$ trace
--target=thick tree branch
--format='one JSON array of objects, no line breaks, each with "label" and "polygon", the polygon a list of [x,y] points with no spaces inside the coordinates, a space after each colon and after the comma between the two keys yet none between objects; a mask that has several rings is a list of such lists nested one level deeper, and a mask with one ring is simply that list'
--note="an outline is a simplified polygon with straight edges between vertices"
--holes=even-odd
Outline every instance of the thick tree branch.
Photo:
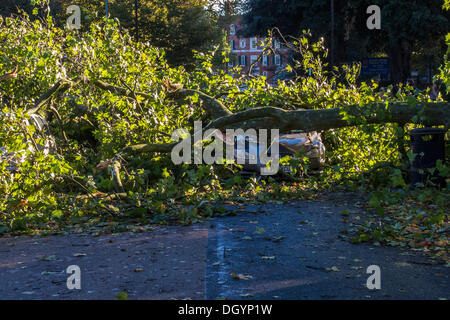
[{"label": "thick tree branch", "polygon": [[[450,103],[422,103],[415,106],[411,106],[405,103],[393,103],[387,106],[383,104],[366,105],[362,107],[358,106],[349,106],[330,109],[310,110],[296,110],[288,111],[273,107],[263,107],[246,110],[219,118],[209,123],[203,130],[211,128],[220,129],[234,128],[279,129],[281,133],[292,130],[317,131],[366,124],[397,123],[402,125],[408,123],[420,123],[426,125],[450,125]],[[177,143],[167,144],[144,144],[126,147],[122,152],[126,153],[157,152],[169,153]]]},{"label": "thick tree branch", "polygon": [[[170,91],[166,93],[167,98],[172,99],[184,99],[190,96],[197,94],[203,102],[203,106],[208,113],[214,118],[216,118],[232,114],[220,101],[200,91],[191,89],[177,89],[179,90]],[[105,82],[101,80],[87,80],[97,87],[103,90],[109,91],[116,94],[129,97],[134,99],[138,95],[143,97],[147,99],[153,98],[153,96],[145,93],[139,92],[133,92],[125,88],[113,85]]]},{"label": "thick tree branch", "polygon": [[274,107],[259,107],[246,110],[219,118],[212,121],[205,127],[205,130],[211,128],[220,129],[224,129],[228,126],[238,123],[245,122],[249,120],[259,119],[261,122],[261,118],[265,118],[271,121],[272,125],[277,124],[281,127],[285,117],[285,116],[289,111]]},{"label": "thick tree branch", "polygon": [[[182,99],[197,94],[202,101],[205,108],[214,119],[204,129],[214,128],[223,130],[229,128],[279,129],[283,133],[291,130],[318,131],[364,124],[397,123],[401,125],[408,123],[420,123],[426,125],[443,125],[450,128],[450,103],[417,103],[414,107],[405,103],[375,104],[360,106],[346,106],[329,109],[311,110],[286,110],[274,107],[262,107],[245,110],[234,114],[217,99],[197,90],[177,88],[177,90],[166,92],[167,98]],[[29,110],[28,114],[36,112],[57,92],[66,90],[75,85],[81,80],[60,80],[51,88],[41,95],[35,102],[35,107]],[[141,144],[126,147],[122,152],[130,154],[149,152],[169,153],[177,143],[167,143],[165,144]],[[127,89],[109,84],[101,80],[94,80],[84,79],[85,82],[90,82],[99,88],[116,94],[133,98],[138,95],[151,99],[151,95],[138,92],[133,92]]]},{"label": "thick tree branch", "polygon": [[416,122],[427,125],[450,125],[450,103],[422,103],[415,106],[411,106],[405,103],[392,103],[387,106],[383,104],[366,105],[362,107],[358,106],[348,106],[329,109],[311,110],[297,110],[287,111],[279,108],[271,107],[262,107],[245,110],[241,112],[213,120],[206,128],[224,129],[228,127],[234,127],[249,128],[251,123],[255,129],[266,128],[277,128],[282,132],[293,130],[318,131],[334,128],[338,128],[362,124],[397,123],[402,125],[408,123]]},{"label": "thick tree branch", "polygon": [[157,152],[166,153],[171,152],[172,148],[178,143],[169,143],[165,144],[144,144],[132,145],[127,147],[122,150],[122,153],[129,154],[135,154],[153,152]]},{"label": "thick tree branch", "polygon": [[[362,106],[351,106],[320,110],[298,110],[290,111],[284,118],[286,124],[280,131],[296,130],[313,131],[317,131],[326,130],[332,128],[338,128],[362,124],[397,123],[401,125],[408,123],[418,123],[426,125],[444,125],[448,126],[450,123],[450,103],[419,103],[415,106],[411,106],[405,103],[392,103],[387,106],[383,104],[377,104]],[[350,121],[345,118],[350,117]]]},{"label": "thick tree branch", "polygon": [[232,114],[232,112],[217,99],[202,92],[197,90],[189,89],[181,89],[171,92],[167,93],[167,98],[180,99],[184,99],[189,96],[197,94],[203,102],[203,106],[206,110],[214,119]]},{"label": "thick tree branch", "polygon": [[34,107],[30,109],[27,111],[27,115],[29,115],[38,112],[42,106],[46,104],[52,96],[58,92],[64,92],[71,88],[71,87],[75,85],[80,81],[74,81],[63,79],[64,80],[60,80],[54,85],[49,89],[42,94],[35,102]]},{"label": "thick tree branch", "polygon": [[110,84],[101,80],[92,80],[89,79],[85,80],[91,83],[97,87],[103,90],[108,91],[121,96],[124,96],[135,99],[134,98],[139,95],[146,99],[154,98],[152,97],[154,96],[145,93],[139,92],[134,92],[128,89]]}]

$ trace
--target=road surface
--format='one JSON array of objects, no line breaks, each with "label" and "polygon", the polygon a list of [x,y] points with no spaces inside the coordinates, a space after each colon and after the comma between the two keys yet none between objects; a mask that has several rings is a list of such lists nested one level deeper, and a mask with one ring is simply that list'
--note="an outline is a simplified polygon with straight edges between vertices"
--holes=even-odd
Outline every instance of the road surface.
[{"label": "road surface", "polygon": [[[368,214],[357,206],[334,200],[312,200],[278,204],[249,205],[230,208],[236,210],[236,215],[222,217],[190,226],[165,226],[146,232],[96,236],[75,234],[43,237],[0,237],[0,299],[114,299],[121,292],[127,292],[128,299],[375,299],[450,299],[449,267],[435,263],[420,253],[397,248],[350,243],[339,238],[340,232],[347,228],[340,214],[344,208],[355,214]],[[68,290],[66,268],[71,265],[79,265],[81,273],[81,289]],[[373,264],[380,268],[380,289],[367,289],[367,268]]]}]

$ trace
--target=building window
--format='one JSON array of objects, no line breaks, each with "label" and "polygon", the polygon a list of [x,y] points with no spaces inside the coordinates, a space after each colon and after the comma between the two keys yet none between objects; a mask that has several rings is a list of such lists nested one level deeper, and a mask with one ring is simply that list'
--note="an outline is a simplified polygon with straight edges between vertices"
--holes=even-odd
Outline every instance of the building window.
[{"label": "building window", "polygon": [[243,40],[240,40],[240,48],[245,48],[246,44],[246,40],[245,39],[241,39]]},{"label": "building window", "polygon": [[251,38],[250,41],[250,48],[253,49],[257,49],[257,38]]},{"label": "building window", "polygon": [[230,43],[231,49],[233,50],[237,49],[235,47],[235,40],[231,40]]},{"label": "building window", "polygon": [[243,55],[239,57],[239,61],[241,66],[246,66],[247,64],[247,56]]},{"label": "building window", "polygon": [[262,60],[262,65],[264,66],[268,66],[269,64],[269,57],[267,55],[263,55]]},{"label": "building window", "polygon": [[273,40],[273,47],[276,49],[280,49],[281,47],[281,42],[278,40]]},{"label": "building window", "polygon": [[251,55],[250,60],[250,64],[252,64],[256,62],[258,58],[256,55]]},{"label": "building window", "polygon": [[235,35],[236,31],[236,28],[234,24],[231,24],[230,27],[230,35]]},{"label": "building window", "polygon": [[228,63],[229,68],[230,67],[234,67],[235,65],[235,63],[234,58],[230,58],[229,62]]},{"label": "building window", "polygon": [[263,71],[262,75],[267,78],[267,71]]},{"label": "building window", "polygon": [[279,55],[275,55],[274,58],[274,64],[278,66],[282,65],[281,64],[281,56]]}]

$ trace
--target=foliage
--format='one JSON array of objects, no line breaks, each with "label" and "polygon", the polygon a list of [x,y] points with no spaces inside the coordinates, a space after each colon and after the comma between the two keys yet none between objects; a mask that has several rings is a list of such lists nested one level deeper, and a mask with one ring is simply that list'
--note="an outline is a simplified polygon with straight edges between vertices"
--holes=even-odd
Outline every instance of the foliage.
[{"label": "foliage", "polygon": [[372,242],[376,245],[388,245],[392,246],[409,247],[417,251],[423,251],[430,256],[441,261],[449,262],[448,250],[449,246],[448,237],[449,227],[448,218],[448,194],[442,193],[435,190],[417,190],[407,193],[401,189],[396,192],[383,192],[379,191],[373,193],[368,204],[369,209],[376,209],[378,214],[355,220],[348,219],[350,229],[343,236],[354,243],[367,242]]},{"label": "foliage", "polygon": [[[138,0],[138,18],[139,40],[144,42],[149,41],[153,46],[165,49],[167,62],[172,65],[182,65],[192,67],[193,61],[193,51],[208,51],[220,46],[219,54],[227,49],[224,31],[217,24],[218,15],[213,11],[205,9],[206,0]],[[82,30],[87,30],[91,23],[101,21],[105,14],[105,6],[104,1],[80,0],[69,4],[62,0],[48,0],[49,10],[55,20],[55,25],[63,27],[69,15],[65,9],[72,3],[80,6],[82,13]],[[111,18],[117,18],[122,26],[128,29],[132,35],[136,36],[135,0],[108,0],[108,13]],[[17,3],[4,10],[15,13],[16,6],[23,9],[28,9],[29,15],[32,11],[27,0],[22,3]],[[45,18],[47,11],[46,1],[38,0],[35,4],[40,4],[40,15]]]},{"label": "foliage", "polygon": [[[444,84],[445,85],[447,94],[449,94],[450,92],[450,31],[446,36],[447,52],[444,58],[444,63],[440,68],[440,73],[437,78],[437,79],[441,80]],[[446,0],[445,1],[443,8],[447,10],[450,10],[450,1]]]},{"label": "foliage", "polygon": [[[407,2],[400,0],[378,1],[366,1],[356,0],[350,1],[334,0],[335,30],[335,60],[339,62],[359,60],[365,56],[383,53],[389,55],[391,59],[391,77],[394,83],[403,82],[410,76],[411,66],[411,55],[415,52],[422,51],[427,55],[434,54],[429,48],[439,48],[436,59],[442,59],[442,39],[448,28],[450,16],[441,10],[442,0],[416,0]],[[330,47],[330,20],[331,12],[330,1],[290,0],[281,2],[268,0],[249,0],[247,4],[245,19],[248,34],[265,34],[267,29],[278,27],[283,34],[299,35],[302,29],[311,29],[313,34],[317,37],[323,37],[327,39],[328,47]],[[368,16],[365,11],[371,5],[379,5],[381,9],[381,30],[368,30],[366,23]]]},{"label": "foliage", "polygon": [[237,14],[241,11],[245,1],[243,0],[207,0],[207,5],[209,9],[219,13],[221,15],[226,17],[233,16]]},{"label": "foliage", "polygon": [[[155,47],[163,48],[166,53],[166,58],[170,65],[182,65],[190,67],[194,61],[193,58],[193,51],[207,51],[211,50],[216,46],[221,46],[225,48],[224,32],[217,26],[217,17],[213,12],[205,10],[206,1],[202,0],[140,0],[138,10],[139,39],[142,41],[148,41]],[[113,18],[118,18],[124,28],[129,29],[131,34],[135,35],[136,29],[134,0],[119,1],[110,1],[109,6],[109,15]],[[94,10],[104,11],[101,2],[85,1],[87,6],[95,6]]]},{"label": "foliage", "polygon": [[443,8],[447,10],[450,10],[450,1],[448,0],[444,0]]}]

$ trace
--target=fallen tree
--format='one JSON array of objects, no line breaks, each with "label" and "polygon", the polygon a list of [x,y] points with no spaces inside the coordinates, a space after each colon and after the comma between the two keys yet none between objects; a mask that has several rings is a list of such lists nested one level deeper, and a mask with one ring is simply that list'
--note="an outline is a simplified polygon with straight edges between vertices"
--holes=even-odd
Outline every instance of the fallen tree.
[{"label": "fallen tree", "polygon": [[[334,188],[354,179],[348,186],[362,188],[368,191],[385,188],[388,195],[391,187],[408,186],[408,176],[402,165],[408,161],[408,148],[402,135],[416,124],[449,126],[449,103],[427,103],[426,92],[417,93],[404,85],[393,96],[389,88],[382,89],[374,82],[360,82],[358,64],[341,66],[332,70],[325,65],[326,49],[323,42],[312,43],[308,34],[291,43],[297,56],[279,69],[271,80],[276,86],[267,85],[267,79],[244,72],[238,67],[225,70],[214,65],[214,53],[198,53],[196,69],[188,72],[184,68],[167,65],[162,49],[152,47],[149,43],[135,43],[126,31],[112,20],[94,24],[84,32],[64,30],[40,23],[26,18],[0,20],[0,50],[3,63],[0,79],[0,149],[7,151],[0,160],[0,234],[4,228],[15,231],[45,228],[52,231],[87,216],[103,219],[102,214],[125,216],[146,224],[174,220],[184,223],[190,223],[201,217],[212,217],[222,211],[219,205],[224,199],[240,202],[243,198],[255,201],[298,199],[318,195],[317,190]],[[191,164],[176,165],[169,155],[177,144],[171,138],[171,133],[180,128],[188,128],[192,137],[206,135],[194,125],[195,120],[202,121],[202,129],[279,129],[281,134],[293,130],[324,130],[322,138],[327,148],[326,160],[321,171],[312,175],[310,162],[299,157],[285,158],[279,164],[292,166],[291,184],[275,179],[243,178],[235,165]],[[271,48],[270,36],[265,43],[270,47],[251,63],[256,67],[263,55],[277,55],[277,48]],[[277,76],[286,76],[291,80],[275,81]],[[441,164],[437,170],[448,173],[448,168]],[[377,194],[381,206],[385,206],[384,198]]]},{"label": "fallen tree", "polygon": [[[418,123],[429,126],[436,125],[444,125],[447,129],[450,125],[450,103],[417,103],[413,105],[406,103],[390,103],[363,105],[351,105],[328,109],[304,110],[286,110],[275,107],[257,107],[239,112],[233,113],[218,100],[199,91],[183,89],[178,85],[176,90],[169,91],[167,95],[168,99],[183,99],[191,95],[198,94],[204,109],[213,119],[202,130],[217,129],[223,130],[229,128],[279,129],[280,133],[296,130],[309,131],[320,131],[364,124],[396,123],[402,125],[409,123]],[[177,143],[162,144],[153,143],[128,146],[121,153],[132,154],[152,152],[169,153]],[[129,93],[126,89],[94,80],[93,84],[102,89],[128,96],[149,96],[144,93]]]},{"label": "fallen tree", "polygon": [[[166,83],[166,98],[181,101],[192,95],[198,95],[203,108],[211,118],[210,122],[204,127],[203,131],[210,129],[224,130],[230,128],[279,129],[280,133],[296,130],[309,131],[319,131],[366,124],[396,123],[402,126],[409,123],[423,124],[428,126],[443,125],[447,128],[450,127],[450,102],[417,102],[413,105],[403,102],[370,104],[366,105],[349,105],[329,109],[297,110],[287,110],[276,107],[258,107],[233,113],[221,102],[217,99],[197,90],[184,89],[182,85]],[[34,107],[29,110],[28,114],[38,111],[53,95],[63,92],[81,83],[93,85],[98,88],[119,95],[135,99],[138,95],[148,100],[152,96],[148,93],[134,92],[130,89],[110,84],[100,80],[84,79],[68,80],[61,80],[37,99]],[[126,154],[133,154],[154,152],[169,153],[177,143],[147,143],[127,146],[121,153]]]}]

